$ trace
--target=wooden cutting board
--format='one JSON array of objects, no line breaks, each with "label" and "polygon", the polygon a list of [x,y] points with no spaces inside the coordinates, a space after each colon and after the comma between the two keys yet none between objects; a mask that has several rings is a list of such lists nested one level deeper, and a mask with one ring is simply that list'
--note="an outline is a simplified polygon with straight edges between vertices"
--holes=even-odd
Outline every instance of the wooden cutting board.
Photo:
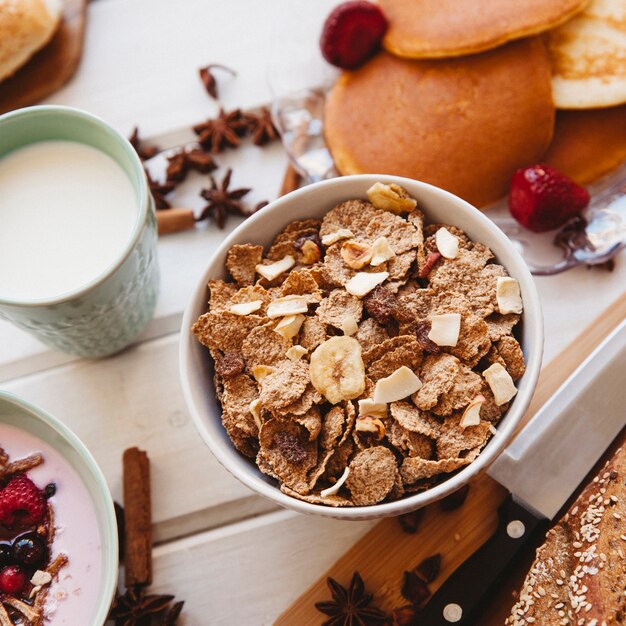
[{"label": "wooden cutting board", "polygon": [[87,6],[87,0],[63,0],[63,19],[52,40],[11,77],[0,83],[0,113],[35,104],[61,87],[71,78],[78,66],[82,54]]},{"label": "wooden cutting board", "polygon": [[[471,483],[469,494],[464,505],[455,511],[443,512],[436,503],[427,508],[415,534],[409,534],[403,531],[397,519],[389,518],[379,523],[354,545],[311,587],[279,617],[275,624],[279,626],[307,625],[320,624],[325,617],[313,607],[316,602],[331,599],[325,580],[329,575],[342,584],[347,584],[355,570],[360,572],[368,590],[374,594],[373,604],[387,611],[407,604],[400,593],[403,571],[413,569],[424,559],[436,553],[443,555],[441,573],[429,587],[433,593],[449,575],[484,542],[490,537],[497,525],[497,510],[507,492],[497,483],[484,474]],[[524,421],[530,419],[593,349],[626,317],[626,292],[603,313],[564,351],[542,370],[536,391]],[[514,568],[498,593],[494,595],[480,621],[480,626],[502,626],[513,603],[512,592],[518,588],[534,556],[534,550],[530,550],[525,560]]]}]

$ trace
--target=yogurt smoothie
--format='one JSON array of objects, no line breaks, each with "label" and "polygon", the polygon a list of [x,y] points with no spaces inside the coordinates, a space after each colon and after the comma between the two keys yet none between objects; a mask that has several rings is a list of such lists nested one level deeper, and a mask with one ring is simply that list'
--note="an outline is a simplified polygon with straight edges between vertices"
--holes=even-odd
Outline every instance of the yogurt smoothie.
[{"label": "yogurt smoothie", "polygon": [[50,584],[44,607],[44,625],[49,626],[72,626],[92,624],[99,594],[102,563],[102,548],[97,516],[90,496],[80,477],[63,457],[51,446],[30,434],[13,426],[0,423],[0,445],[9,456],[10,461],[15,461],[36,453],[41,454],[45,462],[25,473],[42,491],[49,485],[54,485],[54,494],[47,499],[53,510],[54,537],[50,550],[50,562],[63,553],[69,559]]}]

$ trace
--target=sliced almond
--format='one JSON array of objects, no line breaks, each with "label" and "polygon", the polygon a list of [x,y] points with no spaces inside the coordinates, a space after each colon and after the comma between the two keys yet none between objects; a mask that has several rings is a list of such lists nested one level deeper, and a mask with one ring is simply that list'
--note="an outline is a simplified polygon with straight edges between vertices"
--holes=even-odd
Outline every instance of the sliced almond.
[{"label": "sliced almond", "polygon": [[356,432],[364,432],[374,434],[377,441],[379,441],[386,435],[386,430],[383,423],[380,419],[368,416],[365,416],[356,418],[355,427]]},{"label": "sliced almond", "polygon": [[245,302],[232,305],[229,310],[233,314],[241,316],[245,316],[250,314],[260,309],[263,305],[263,301],[259,300],[254,301]]},{"label": "sliced almond", "polygon": [[412,198],[404,188],[394,183],[388,184],[377,182],[367,190],[367,196],[371,203],[377,208],[399,214],[405,214],[409,213],[415,209],[417,204],[416,200]]},{"label": "sliced almond", "polygon": [[389,243],[386,237],[378,237],[372,245],[372,258],[370,262],[370,265],[375,267],[380,265],[395,256],[395,252]]},{"label": "sliced almond", "polygon": [[363,399],[358,401],[359,411],[359,416],[366,416],[382,418],[387,418],[387,403],[375,403],[373,399],[369,398],[370,399]]},{"label": "sliced almond", "polygon": [[369,263],[372,258],[372,247],[367,243],[351,240],[344,243],[341,249],[341,255],[345,263],[352,269],[360,269]]},{"label": "sliced almond", "polygon": [[290,360],[295,361],[300,360],[303,356],[307,354],[308,350],[302,346],[298,345],[294,345],[286,351],[286,355]]},{"label": "sliced almond", "polygon": [[480,411],[482,406],[486,400],[483,395],[478,395],[475,399],[470,402],[465,409],[461,418],[460,423],[461,428],[466,428],[470,426],[475,426],[480,424]]},{"label": "sliced almond", "polygon": [[346,336],[337,336],[327,340],[315,349],[311,356],[310,363],[310,374],[311,382],[317,391],[324,395],[329,402],[336,404],[344,400],[353,400],[362,394],[365,388],[365,369],[361,354],[361,346],[356,339]]},{"label": "sliced almond", "polygon": [[348,229],[338,229],[338,230],[328,234],[322,237],[321,241],[324,246],[329,246],[343,239],[346,239],[354,237],[354,233]]},{"label": "sliced almond", "polygon": [[483,376],[489,385],[494,396],[495,404],[499,406],[508,402],[517,394],[517,390],[511,377],[505,368],[501,364],[496,362],[483,372]]},{"label": "sliced almond", "polygon": [[499,312],[504,315],[511,313],[521,314],[523,310],[523,305],[518,281],[511,277],[497,277],[496,294]]},{"label": "sliced almond", "polygon": [[42,586],[47,584],[51,582],[52,578],[51,573],[41,570],[36,570],[32,577],[30,581],[33,585],[38,586]]},{"label": "sliced almond", "polygon": [[267,306],[267,316],[272,319],[282,317],[293,316],[297,314],[306,313],[308,309],[306,297],[299,295],[289,295],[274,300]]},{"label": "sliced almond", "polygon": [[330,487],[325,489],[320,492],[320,497],[325,498],[329,496],[336,495],[347,479],[350,472],[349,467],[346,467],[342,475],[335,484]]},{"label": "sliced almond", "polygon": [[342,319],[341,324],[341,328],[345,335],[351,336],[355,334],[358,330],[358,324],[356,320],[353,316],[347,316]]},{"label": "sliced almond", "polygon": [[257,398],[251,402],[249,406],[249,410],[252,415],[257,426],[260,430],[262,426],[261,417],[261,405],[262,407],[261,400]]},{"label": "sliced almond", "polygon": [[438,229],[435,235],[435,242],[438,250],[443,257],[447,259],[454,259],[458,256],[459,242],[458,238],[444,227]]},{"label": "sliced almond", "polygon": [[272,367],[265,365],[258,365],[253,367],[251,371],[253,376],[257,382],[261,382],[265,377],[273,371]]},{"label": "sliced almond", "polygon": [[305,316],[301,314],[297,314],[295,315],[290,315],[282,318],[277,324],[274,329],[274,331],[286,339],[290,339],[297,335],[302,325],[305,320]]},{"label": "sliced almond", "polygon": [[429,318],[431,322],[431,329],[427,337],[436,344],[440,346],[448,346],[453,347],[457,345],[460,331],[461,315],[457,313],[436,315]]},{"label": "sliced almond", "polygon": [[415,373],[406,366],[401,366],[388,377],[380,379],[376,384],[373,396],[373,402],[376,404],[386,404],[404,399],[416,392],[422,387],[422,383]]},{"label": "sliced almond", "polygon": [[345,285],[346,290],[349,293],[358,297],[362,297],[366,295],[370,292],[377,286],[382,283],[388,278],[389,274],[388,272],[380,272],[374,273],[360,272],[351,278]]},{"label": "sliced almond", "polygon": [[263,264],[257,264],[255,268],[258,273],[269,281],[273,280],[283,273],[292,268],[295,264],[294,256],[288,255],[282,259],[274,263],[265,265]]}]

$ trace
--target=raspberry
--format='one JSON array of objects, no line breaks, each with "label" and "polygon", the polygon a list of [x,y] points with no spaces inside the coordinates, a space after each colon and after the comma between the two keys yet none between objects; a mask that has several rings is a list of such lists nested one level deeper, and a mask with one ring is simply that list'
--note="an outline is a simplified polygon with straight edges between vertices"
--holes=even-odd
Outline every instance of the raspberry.
[{"label": "raspberry", "polygon": [[321,50],[324,57],[328,62],[338,67],[346,69],[354,69],[362,64],[376,52],[385,33],[388,23],[380,8],[366,1],[357,0],[343,3],[336,7],[329,15],[324,25],[320,42]]},{"label": "raspberry", "polygon": [[35,525],[43,520],[47,505],[43,492],[25,475],[20,475],[12,478],[9,482],[0,492],[0,525],[11,528],[15,527],[21,528]]},{"label": "raspberry", "polygon": [[24,571],[17,565],[14,565],[3,568],[0,572],[0,592],[15,595],[19,594],[24,588],[27,581],[27,577]]},{"label": "raspberry", "polygon": [[508,201],[511,214],[521,225],[535,232],[543,232],[558,228],[585,208],[589,202],[590,198],[588,191],[554,168],[539,164],[517,170],[512,177]]}]

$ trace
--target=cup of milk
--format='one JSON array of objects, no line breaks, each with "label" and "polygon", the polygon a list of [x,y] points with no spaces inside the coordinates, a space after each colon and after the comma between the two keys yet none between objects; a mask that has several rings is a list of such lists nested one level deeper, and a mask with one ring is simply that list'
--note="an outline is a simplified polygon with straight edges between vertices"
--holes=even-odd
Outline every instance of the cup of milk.
[{"label": "cup of milk", "polygon": [[157,233],[153,203],[142,164],[129,142],[99,118],[79,110],[58,106],[38,106],[19,110],[0,116],[0,316],[32,334],[45,343],[63,351],[89,357],[100,357],[116,353],[134,341],[152,317],[157,299],[159,279],[156,249]]}]

